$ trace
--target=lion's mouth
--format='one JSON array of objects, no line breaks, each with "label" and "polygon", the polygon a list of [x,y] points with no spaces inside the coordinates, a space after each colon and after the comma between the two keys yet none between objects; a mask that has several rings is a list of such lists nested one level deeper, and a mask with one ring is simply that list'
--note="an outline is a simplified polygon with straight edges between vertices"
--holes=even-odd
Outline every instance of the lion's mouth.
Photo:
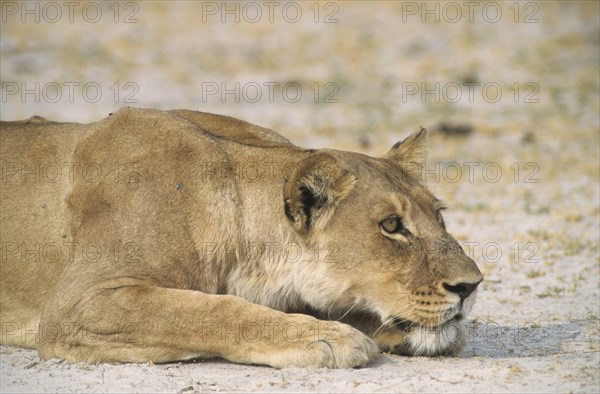
[{"label": "lion's mouth", "polygon": [[465,329],[462,324],[458,324],[466,317],[463,313],[459,312],[454,314],[449,318],[436,325],[426,324],[422,324],[401,318],[393,318],[393,326],[400,331],[404,337],[400,342],[391,347],[391,351],[396,354],[404,356],[453,356],[459,353],[465,344]]},{"label": "lion's mouth", "polygon": [[422,324],[400,317],[393,317],[393,326],[398,329],[404,332],[409,333],[421,328],[429,330],[434,331],[441,329],[450,324],[462,321],[464,319],[464,315],[460,312],[458,312],[451,317],[446,319],[439,324],[435,325],[428,325]]}]

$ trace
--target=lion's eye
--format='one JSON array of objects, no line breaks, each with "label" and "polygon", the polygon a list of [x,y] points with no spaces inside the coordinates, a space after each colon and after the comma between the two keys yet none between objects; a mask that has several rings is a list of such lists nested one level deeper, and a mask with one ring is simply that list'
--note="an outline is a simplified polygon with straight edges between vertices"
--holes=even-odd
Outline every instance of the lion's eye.
[{"label": "lion's eye", "polygon": [[410,231],[404,226],[400,217],[391,217],[382,221],[380,224],[384,231],[391,234],[398,233],[406,236],[410,234]]}]

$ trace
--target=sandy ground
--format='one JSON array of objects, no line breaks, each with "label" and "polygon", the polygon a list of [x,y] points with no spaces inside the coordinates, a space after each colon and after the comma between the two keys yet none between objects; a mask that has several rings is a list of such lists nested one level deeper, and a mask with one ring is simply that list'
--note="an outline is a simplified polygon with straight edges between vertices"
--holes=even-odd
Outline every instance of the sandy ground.
[{"label": "sandy ground", "polygon": [[[431,130],[430,170],[425,179],[433,191],[448,202],[447,225],[486,275],[470,318],[468,346],[459,358],[407,358],[384,354],[368,368],[345,370],[274,369],[209,360],[163,365],[88,365],[39,360],[34,350],[0,346],[0,392],[416,392],[600,392],[599,117],[600,10],[596,1],[548,2],[483,2],[471,11],[463,3],[459,17],[455,3],[421,2],[294,2],[282,15],[283,5],[270,16],[267,3],[227,3],[239,15],[223,13],[222,2],[152,2],[102,3],[78,3],[71,16],[66,5],[29,2],[33,14],[24,12],[22,2],[2,2],[0,78],[2,83],[1,120],[12,120],[38,115],[65,121],[94,121],[123,106],[195,109],[231,115],[276,129],[300,145],[356,150],[380,156],[396,141],[421,124]],[[222,88],[238,91],[221,97]]]}]

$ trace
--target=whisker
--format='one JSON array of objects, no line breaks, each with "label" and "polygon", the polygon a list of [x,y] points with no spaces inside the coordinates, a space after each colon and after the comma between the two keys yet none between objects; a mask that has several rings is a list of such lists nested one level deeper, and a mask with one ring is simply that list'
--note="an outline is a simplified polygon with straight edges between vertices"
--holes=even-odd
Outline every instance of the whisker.
[{"label": "whisker", "polygon": [[382,323],[378,329],[371,335],[374,336],[378,334],[380,330],[389,325],[389,323],[394,319],[390,317],[391,318],[388,318],[384,321]]},{"label": "whisker", "polygon": [[337,319],[338,321],[342,319],[348,315],[353,308],[357,305],[358,305],[359,301],[360,300],[356,300],[350,307],[342,316]]},{"label": "whisker", "polygon": [[396,318],[402,318],[401,315],[406,314],[408,314],[414,311],[415,309],[414,307],[407,305],[406,305],[404,310],[399,310],[400,314],[398,314],[394,316],[389,317],[383,321],[381,325],[375,331],[372,335],[373,336],[374,336],[382,330],[382,329],[395,326],[396,325],[392,324]]},{"label": "whisker", "polygon": [[337,297],[333,300],[332,301],[329,308],[328,307],[327,315],[327,319],[330,320],[335,320],[331,318],[331,314],[334,307],[336,303],[339,299],[341,296],[341,292],[339,292]]}]

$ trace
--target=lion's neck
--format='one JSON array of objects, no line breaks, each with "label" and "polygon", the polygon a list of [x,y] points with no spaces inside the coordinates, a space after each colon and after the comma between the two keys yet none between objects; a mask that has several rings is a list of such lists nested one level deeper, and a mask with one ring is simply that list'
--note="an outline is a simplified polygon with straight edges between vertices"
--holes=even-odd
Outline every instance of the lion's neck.
[{"label": "lion's neck", "polygon": [[249,301],[283,311],[297,310],[302,308],[304,304],[295,286],[295,264],[301,264],[299,257],[302,253],[300,244],[292,237],[280,234],[280,237],[270,237],[238,244],[236,248],[237,260],[227,276],[226,285],[226,292],[243,298]]}]

